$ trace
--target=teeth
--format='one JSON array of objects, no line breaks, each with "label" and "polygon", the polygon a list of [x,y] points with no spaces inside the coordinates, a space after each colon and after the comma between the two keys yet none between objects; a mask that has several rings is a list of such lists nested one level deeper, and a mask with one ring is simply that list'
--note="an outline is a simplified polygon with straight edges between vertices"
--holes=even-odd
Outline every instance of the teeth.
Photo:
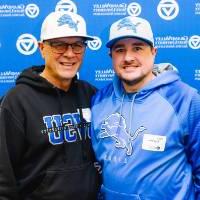
[{"label": "teeth", "polygon": [[124,66],[125,70],[127,68],[137,68],[137,66]]},{"label": "teeth", "polygon": [[73,66],[73,63],[63,63],[63,62],[60,64],[67,66]]}]

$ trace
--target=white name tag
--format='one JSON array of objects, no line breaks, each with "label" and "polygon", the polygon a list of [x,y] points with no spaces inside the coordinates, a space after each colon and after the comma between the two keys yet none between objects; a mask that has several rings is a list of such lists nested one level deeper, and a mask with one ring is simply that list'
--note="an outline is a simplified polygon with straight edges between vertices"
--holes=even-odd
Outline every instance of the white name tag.
[{"label": "white name tag", "polygon": [[144,134],[143,137],[142,149],[152,151],[163,151],[165,150],[166,140],[166,136],[162,136],[149,134]]},{"label": "white name tag", "polygon": [[82,109],[83,117],[86,121],[87,122],[91,122],[91,112],[90,108],[84,108]]}]

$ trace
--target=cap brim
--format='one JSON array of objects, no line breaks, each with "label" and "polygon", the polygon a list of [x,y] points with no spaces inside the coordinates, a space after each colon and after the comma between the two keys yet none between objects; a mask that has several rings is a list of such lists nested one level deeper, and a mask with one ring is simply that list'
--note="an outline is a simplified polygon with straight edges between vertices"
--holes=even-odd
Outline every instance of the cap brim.
[{"label": "cap brim", "polygon": [[55,39],[58,38],[73,37],[80,37],[85,39],[86,40],[91,40],[89,41],[96,39],[94,37],[86,35],[87,36],[83,35],[59,35],[61,36],[53,37],[54,36],[51,37],[41,38],[40,41],[41,42],[45,40]]},{"label": "cap brim", "polygon": [[95,38],[91,36],[90,36],[83,37],[87,40],[91,40],[90,41],[95,39]]},{"label": "cap brim", "polygon": [[141,40],[145,42],[151,46],[154,46],[153,42],[149,40],[145,39],[144,38],[131,35],[127,35],[125,36],[121,36],[113,39],[107,42],[106,45],[107,48],[111,48],[117,41],[125,38],[135,38]]}]

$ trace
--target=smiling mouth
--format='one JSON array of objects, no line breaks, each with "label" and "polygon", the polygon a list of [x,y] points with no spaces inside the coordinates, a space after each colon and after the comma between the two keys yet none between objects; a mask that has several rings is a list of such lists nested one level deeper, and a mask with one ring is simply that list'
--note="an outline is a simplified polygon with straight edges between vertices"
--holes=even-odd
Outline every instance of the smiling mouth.
[{"label": "smiling mouth", "polygon": [[121,67],[123,68],[123,69],[132,71],[133,70],[134,70],[139,67],[135,65],[134,66],[132,65],[125,65]]},{"label": "smiling mouth", "polygon": [[68,63],[64,62],[60,62],[60,64],[66,66],[67,67],[71,67],[75,65],[75,63],[70,63],[66,62]]}]

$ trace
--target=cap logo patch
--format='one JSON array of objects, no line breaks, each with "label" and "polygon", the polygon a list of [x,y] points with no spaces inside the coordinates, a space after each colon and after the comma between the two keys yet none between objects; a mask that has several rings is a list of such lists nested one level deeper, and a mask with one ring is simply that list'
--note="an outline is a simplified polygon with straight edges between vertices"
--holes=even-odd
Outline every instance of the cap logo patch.
[{"label": "cap logo patch", "polygon": [[117,27],[118,27],[118,31],[119,30],[123,28],[126,28],[127,30],[131,30],[135,33],[137,33],[137,29],[136,29],[138,25],[142,24],[139,22],[135,24],[132,23],[130,19],[125,19],[127,18],[123,19],[119,22],[119,23]]},{"label": "cap logo patch", "polygon": [[63,16],[59,18],[57,22],[58,22],[58,26],[61,26],[66,24],[70,27],[69,28],[73,29],[77,32],[78,31],[78,27],[77,26],[79,22],[78,20],[77,22],[73,21],[73,20],[70,15],[64,14]]}]

